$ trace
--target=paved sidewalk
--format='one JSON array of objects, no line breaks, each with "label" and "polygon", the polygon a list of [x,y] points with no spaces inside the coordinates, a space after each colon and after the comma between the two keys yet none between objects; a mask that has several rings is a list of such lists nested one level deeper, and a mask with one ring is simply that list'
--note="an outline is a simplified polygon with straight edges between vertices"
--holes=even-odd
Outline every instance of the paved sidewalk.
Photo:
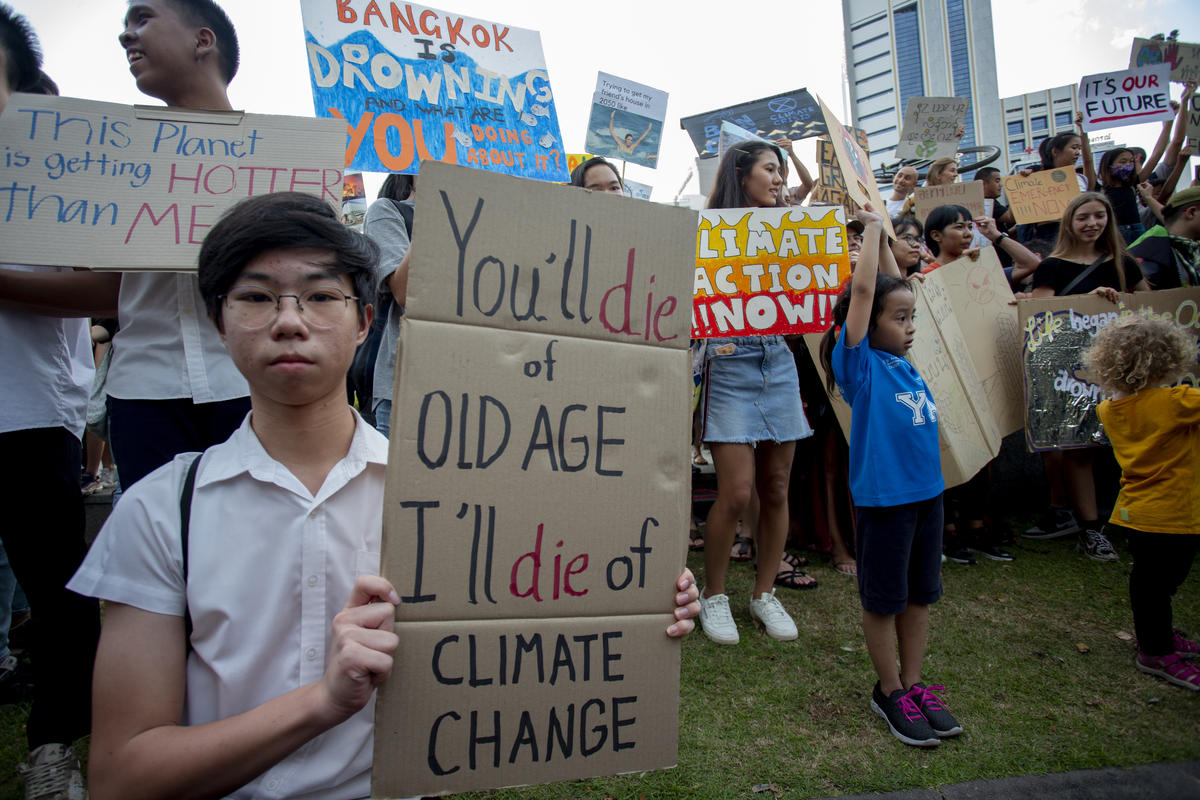
[{"label": "paved sidewalk", "polygon": [[885,793],[839,796],[835,800],[879,800],[884,797],[888,800],[1031,800],[1045,798],[1056,800],[1200,800],[1200,761],[1153,764],[1127,768],[1109,768],[1061,773],[969,781],[930,789],[917,789]]}]

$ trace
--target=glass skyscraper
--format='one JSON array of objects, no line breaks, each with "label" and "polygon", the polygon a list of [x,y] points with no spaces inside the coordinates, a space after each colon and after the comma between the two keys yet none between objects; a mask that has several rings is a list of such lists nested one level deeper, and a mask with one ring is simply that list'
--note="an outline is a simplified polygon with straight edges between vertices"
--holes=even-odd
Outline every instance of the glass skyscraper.
[{"label": "glass skyscraper", "polygon": [[907,99],[917,96],[951,96],[971,99],[962,146],[986,143],[1004,147],[1003,117],[997,84],[990,0],[842,0],[845,28],[847,68],[853,123],[868,132],[872,164],[893,161]]}]

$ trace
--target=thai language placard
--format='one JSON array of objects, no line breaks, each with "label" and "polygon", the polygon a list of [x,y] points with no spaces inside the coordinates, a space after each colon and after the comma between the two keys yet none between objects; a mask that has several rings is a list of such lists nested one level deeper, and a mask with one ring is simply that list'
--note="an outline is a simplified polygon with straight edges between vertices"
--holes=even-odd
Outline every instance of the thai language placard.
[{"label": "thai language placard", "polygon": [[0,260],[9,263],[92,267],[97,269],[190,271],[196,269],[196,257],[204,237],[226,209],[247,196],[283,191],[300,191],[321,197],[342,212],[344,129],[330,120],[248,114],[238,111],[199,111],[162,107],[131,106],[54,96],[13,94],[0,120],[0,141],[4,145],[0,163]]},{"label": "thai language placard", "polygon": [[343,120],[350,136],[344,164],[363,171],[417,173],[421,161],[435,160],[523,177],[560,182],[567,179],[566,158],[538,32],[408,3],[381,3],[371,0],[301,0],[315,113]]},{"label": "thai language placard", "polygon": [[805,333],[827,329],[841,283],[850,274],[844,208],[818,206],[767,208],[712,209],[701,212],[696,244],[696,260],[691,337],[700,338]]}]

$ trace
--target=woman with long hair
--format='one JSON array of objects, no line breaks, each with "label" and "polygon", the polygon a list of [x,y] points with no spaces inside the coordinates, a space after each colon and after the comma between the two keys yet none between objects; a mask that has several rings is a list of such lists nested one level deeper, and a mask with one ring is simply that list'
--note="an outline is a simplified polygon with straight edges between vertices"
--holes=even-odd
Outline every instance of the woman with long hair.
[{"label": "woman with long hair", "polygon": [[[774,594],[773,587],[783,554],[789,525],[788,489],[795,442],[813,433],[804,415],[792,353],[780,335],[709,339],[707,343],[701,437],[711,451],[717,476],[717,498],[709,512],[705,542],[706,585],[701,594],[701,623],[707,637],[720,644],[735,644],[740,640],[730,607],[725,582],[737,521],[748,513],[755,490],[759,499],[756,579],[750,603],[750,615],[773,639],[790,640],[797,638],[796,625]],[[757,141],[740,143],[727,151],[721,160],[707,208],[773,207],[782,204],[784,159],[781,149],[771,143]]]},{"label": "woman with long hair", "polygon": [[[1043,260],[1034,275],[1032,296],[1038,298],[1089,293],[1098,294],[1116,302],[1118,292],[1149,290],[1136,260],[1127,254],[1111,203],[1103,193],[1086,192],[1074,198],[1067,206],[1060,221],[1058,242],[1050,256]],[[1078,549],[1090,558],[1101,561],[1116,561],[1117,554],[1101,530],[1092,468],[1094,452],[1091,448],[1044,453],[1044,464],[1050,481],[1063,481],[1073,504],[1079,532]],[[1049,538],[1058,532],[1052,530],[1044,538]]]}]

